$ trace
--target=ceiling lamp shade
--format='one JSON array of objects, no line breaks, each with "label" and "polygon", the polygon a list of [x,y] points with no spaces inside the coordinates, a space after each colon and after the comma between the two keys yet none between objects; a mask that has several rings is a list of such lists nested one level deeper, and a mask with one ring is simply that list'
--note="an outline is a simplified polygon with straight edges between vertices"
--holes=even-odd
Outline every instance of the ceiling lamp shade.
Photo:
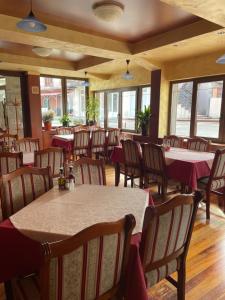
[{"label": "ceiling lamp shade", "polygon": [[217,64],[225,64],[225,53],[223,56],[219,57],[216,61]]},{"label": "ceiling lamp shade", "polygon": [[[90,83],[89,85],[89,81],[85,80],[84,80],[81,85],[84,87],[89,87]],[[85,70],[85,79],[87,77],[87,73]]]},{"label": "ceiling lamp shade", "polygon": [[123,79],[126,80],[132,80],[134,78],[132,74],[130,72],[128,68],[129,68],[129,66],[130,60],[126,60],[127,66],[127,70],[122,76]]},{"label": "ceiling lamp shade", "polygon": [[114,1],[102,1],[94,4],[92,8],[95,16],[104,21],[108,22],[112,22],[119,19],[122,15],[124,11],[124,7],[121,3]]},{"label": "ceiling lamp shade", "polygon": [[32,10],[32,0],[31,1],[31,8],[30,12],[27,17],[23,18],[22,20],[17,23],[17,28],[21,29],[28,32],[42,32],[47,30],[47,26],[35,17],[35,16]]},{"label": "ceiling lamp shade", "polygon": [[50,56],[53,50],[54,49],[49,48],[39,47],[37,47],[36,46],[32,48],[32,51],[37,55],[41,57],[46,57]]}]

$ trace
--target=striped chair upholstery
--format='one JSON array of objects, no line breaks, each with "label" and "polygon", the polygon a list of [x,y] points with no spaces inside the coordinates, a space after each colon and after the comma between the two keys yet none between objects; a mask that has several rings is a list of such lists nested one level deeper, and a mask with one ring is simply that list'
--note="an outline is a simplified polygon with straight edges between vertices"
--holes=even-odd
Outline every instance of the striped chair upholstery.
[{"label": "striped chair upholstery", "polygon": [[34,154],[34,166],[40,168],[44,168],[50,166],[51,168],[52,175],[55,179],[55,177],[59,177],[60,169],[60,168],[64,166],[64,153],[62,148],[56,147],[53,147],[45,149],[39,151],[35,151]]},{"label": "striped chair upholstery", "polygon": [[0,178],[0,195],[3,220],[9,217],[46,192],[52,188],[52,178],[50,174],[50,168],[41,169],[28,167],[26,168],[21,168],[11,173],[4,175]]},{"label": "striped chair upholstery", "polygon": [[23,138],[25,139],[21,139],[16,142],[17,150],[23,152],[31,152],[38,151],[40,150],[39,139],[33,138]]},{"label": "striped chair upholstery", "polygon": [[[176,282],[178,290],[178,299],[184,299],[185,291],[185,266],[186,258],[192,233],[198,205],[202,197],[201,193],[197,192],[194,197],[191,195],[180,195],[157,207],[152,207],[150,206],[146,208],[143,226],[140,248],[141,259],[145,275],[146,283],[147,287],[151,287],[160,281],[165,278],[175,285]],[[176,271],[178,272],[178,283],[169,276]]]},{"label": "striped chair upholstery", "polygon": [[210,147],[210,142],[202,138],[191,138],[193,139],[188,139],[187,146],[187,147],[189,150],[193,150],[203,152],[208,152]]},{"label": "striped chair upholstery", "polygon": [[131,179],[131,187],[133,187],[134,179],[136,178],[140,178],[139,186],[142,187],[142,170],[141,153],[140,144],[132,140],[127,139],[129,140],[121,140],[124,156],[124,166],[121,166],[121,173],[125,175],[124,185],[126,188],[127,184],[127,180]]},{"label": "striped chair upholstery", "polygon": [[223,202],[224,210],[225,213],[225,149],[221,150],[216,151],[213,163],[209,177],[201,178],[198,182],[198,189],[203,190],[205,191],[206,211],[206,215],[207,219],[210,219],[210,197],[211,193],[214,193],[219,195],[223,195],[224,203]]},{"label": "striped chair upholstery", "polygon": [[123,282],[128,254],[129,245],[131,237],[131,233],[135,225],[135,221],[133,215],[127,215],[125,218],[113,223],[102,223],[96,224],[86,229],[74,236],[68,239],[54,243],[43,245],[45,256],[45,262],[40,271],[40,291],[38,294],[38,281],[30,277],[23,279],[14,279],[13,284],[17,299],[30,299],[34,300],[38,299],[53,300],[81,300],[85,299],[90,300],[111,299],[122,291]]},{"label": "striped chair upholstery", "polygon": [[[73,166],[75,181],[76,184],[85,184],[102,185],[106,185],[105,165],[103,160],[94,160],[90,158],[82,158],[69,164]],[[67,169],[67,175],[69,171],[69,165]]]},{"label": "striped chair upholstery", "polygon": [[89,156],[90,144],[90,132],[86,130],[81,130],[77,132],[74,132],[74,139],[73,150],[73,154],[75,157],[80,155]]},{"label": "striped chair upholstery", "polygon": [[13,143],[17,144],[16,143],[17,139],[18,141],[18,137],[17,135],[9,134],[4,134],[0,135],[0,143],[2,142],[6,142],[10,148],[11,146],[12,148]]},{"label": "striped chair upholstery", "polygon": [[0,153],[0,176],[7,174],[16,170],[22,166],[23,164],[23,154],[22,152],[18,153],[12,153],[8,152],[6,153]]},{"label": "striped chair upholstery", "polygon": [[73,134],[73,128],[69,127],[57,127],[56,129],[57,135],[66,135]]},{"label": "striped chair upholstery", "polygon": [[115,146],[119,145],[120,129],[116,128],[112,129],[109,129],[108,132],[107,150],[108,151],[113,150]]},{"label": "striped chair upholstery", "polygon": [[183,144],[183,139],[177,136],[173,135],[168,135],[170,136],[164,136],[163,141],[164,144],[167,144],[169,141],[170,146],[172,147],[181,148]]},{"label": "striped chair upholstery", "polygon": [[143,170],[145,181],[146,184],[148,180],[148,177],[153,180],[157,182],[158,186],[158,189],[159,193],[165,194],[167,190],[167,186],[168,182],[166,174],[165,152],[163,148],[161,146],[150,143],[146,144],[142,144],[142,150],[143,166]]},{"label": "striped chair upholstery", "polygon": [[98,130],[96,130],[92,131],[92,135],[91,150],[92,153],[103,153],[105,156],[106,139],[106,131],[102,129]]}]

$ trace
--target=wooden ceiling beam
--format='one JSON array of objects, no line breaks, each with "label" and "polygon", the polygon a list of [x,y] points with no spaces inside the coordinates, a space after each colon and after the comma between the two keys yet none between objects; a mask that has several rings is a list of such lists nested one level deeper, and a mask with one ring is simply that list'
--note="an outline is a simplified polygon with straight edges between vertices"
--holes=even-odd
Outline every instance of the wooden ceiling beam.
[{"label": "wooden ceiling beam", "polygon": [[132,60],[138,65],[149,71],[156,70],[156,69],[160,69],[162,67],[160,63],[158,62],[152,61],[144,57],[139,56],[135,55],[137,56],[134,56]]},{"label": "wooden ceiling beam", "polygon": [[68,29],[46,24],[48,26],[48,30],[44,32],[40,33],[30,33],[17,29],[16,24],[20,19],[10,16],[0,14],[0,40],[14,42],[22,44],[26,44],[34,46],[40,46],[42,47],[60,49],[66,51],[76,52],[88,55],[110,59],[115,59],[125,57],[130,54],[130,51],[128,43],[108,38],[102,37],[96,35],[85,33],[79,31]]},{"label": "wooden ceiling beam", "polygon": [[88,78],[98,79],[105,80],[109,80],[111,78],[111,74],[104,74],[100,73],[88,72],[87,75]]},{"label": "wooden ceiling beam", "polygon": [[76,62],[76,70],[87,70],[92,67],[97,65],[104,64],[110,61],[113,61],[110,59],[97,57],[93,57],[89,56],[84,58],[79,61]]},{"label": "wooden ceiling beam", "polygon": [[188,25],[183,26],[173,30],[157,35],[136,43],[132,45],[131,52],[132,50],[132,54],[139,54],[158,48],[181,41],[197,36],[205,34],[214,31],[218,30],[222,28],[221,26],[210,22],[205,20],[200,20]]},{"label": "wooden ceiling beam", "polygon": [[192,14],[193,14],[210,21],[223,27],[225,27],[225,4],[224,0],[206,0],[202,1],[198,0],[191,0],[193,1],[187,0],[162,0],[160,1],[170,5],[178,7]]}]

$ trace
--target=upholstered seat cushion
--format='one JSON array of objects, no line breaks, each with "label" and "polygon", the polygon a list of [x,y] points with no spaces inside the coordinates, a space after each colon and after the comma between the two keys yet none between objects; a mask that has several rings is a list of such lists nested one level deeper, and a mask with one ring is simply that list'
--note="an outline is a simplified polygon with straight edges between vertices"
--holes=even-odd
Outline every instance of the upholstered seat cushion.
[{"label": "upholstered seat cushion", "polygon": [[[141,175],[141,171],[140,168],[128,167],[127,168],[127,176],[135,176],[139,177]],[[125,168],[124,164],[121,164],[120,167],[120,172],[123,174],[125,174]]]}]

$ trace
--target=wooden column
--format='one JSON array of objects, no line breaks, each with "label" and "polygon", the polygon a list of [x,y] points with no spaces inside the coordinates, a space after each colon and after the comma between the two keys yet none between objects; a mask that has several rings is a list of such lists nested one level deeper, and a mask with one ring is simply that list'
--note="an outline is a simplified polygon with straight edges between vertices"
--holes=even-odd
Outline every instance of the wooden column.
[{"label": "wooden column", "polygon": [[41,108],[40,85],[40,76],[38,75],[34,75],[26,74],[22,80],[22,86],[24,97],[23,111],[24,121],[24,132],[25,136],[29,137],[38,138],[40,139],[40,144],[42,147],[42,123]]},{"label": "wooden column", "polygon": [[150,137],[153,138],[158,138],[159,132],[159,123],[160,103],[160,97],[161,77],[161,70],[155,70],[151,72],[151,111],[152,115],[150,119]]}]

